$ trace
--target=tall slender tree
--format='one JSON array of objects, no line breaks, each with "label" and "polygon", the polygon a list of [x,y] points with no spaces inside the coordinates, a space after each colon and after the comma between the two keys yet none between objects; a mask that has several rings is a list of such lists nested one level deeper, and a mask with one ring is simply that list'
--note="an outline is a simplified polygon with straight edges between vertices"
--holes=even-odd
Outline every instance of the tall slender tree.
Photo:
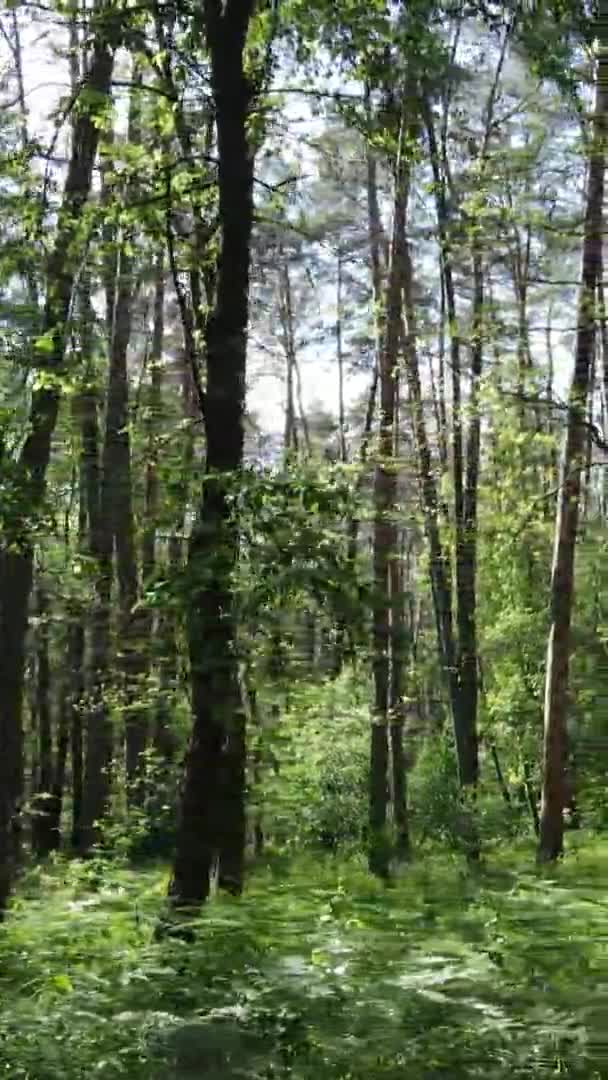
[{"label": "tall slender tree", "polygon": [[602,256],[603,205],[605,182],[605,149],[608,113],[608,42],[597,49],[595,80],[595,100],[588,165],[581,273],[578,301],[574,367],[568,399],[568,418],[560,474],[551,581],[551,621],[547,649],[544,716],[543,780],[538,855],[541,861],[553,860],[561,854],[563,846],[563,811],[566,803],[567,725],[572,612],[574,596],[575,558],[582,481],[585,465],[587,431],[586,416],[590,382],[594,359],[596,324],[596,294],[601,276]]},{"label": "tall slender tree", "polygon": [[80,226],[83,210],[89,194],[104,110],[108,101],[113,64],[113,50],[105,28],[99,28],[94,42],[89,67],[83,82],[82,107],[74,128],[73,143],[58,220],[56,238],[46,267],[46,293],[41,336],[34,345],[35,363],[43,377],[32,395],[29,416],[29,430],[20,455],[16,472],[16,488],[10,520],[4,523],[2,548],[0,552],[0,765],[0,912],[4,909],[10,890],[15,864],[14,824],[23,785],[22,703],[25,653],[24,649],[33,576],[33,547],[28,525],[29,515],[40,511],[44,502],[46,477],[51,451],[51,439],[56,424],[61,398],[62,378],[65,374],[66,334],[81,239]]}]

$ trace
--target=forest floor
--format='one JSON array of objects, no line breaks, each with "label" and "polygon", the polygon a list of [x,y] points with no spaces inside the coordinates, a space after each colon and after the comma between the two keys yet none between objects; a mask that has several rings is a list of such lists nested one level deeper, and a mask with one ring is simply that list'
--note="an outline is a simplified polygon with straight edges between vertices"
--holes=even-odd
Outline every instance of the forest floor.
[{"label": "forest floor", "polygon": [[510,1078],[565,1076],[588,1080],[608,1078],[608,849],[604,842],[580,834],[561,865],[545,873],[534,870],[531,846],[523,844],[489,855],[487,866],[471,876],[460,859],[444,852],[419,858],[388,888],[368,878],[362,861],[306,857],[290,862],[279,859],[253,873],[243,899],[218,898],[204,910],[194,942],[153,939],[168,879],[165,866],[132,871],[111,863],[58,863],[28,872],[0,936],[0,1074],[14,1080],[66,1080],[127,1077],[131,1080],[217,1080],[240,1076],[359,1080],[426,1080],[467,1077]]}]

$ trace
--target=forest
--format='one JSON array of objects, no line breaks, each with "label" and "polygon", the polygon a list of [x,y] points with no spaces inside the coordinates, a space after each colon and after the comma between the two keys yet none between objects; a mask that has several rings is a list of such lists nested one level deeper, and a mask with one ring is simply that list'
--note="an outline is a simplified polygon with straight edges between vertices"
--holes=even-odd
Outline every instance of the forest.
[{"label": "forest", "polygon": [[604,191],[608,124],[608,0],[58,0],[2,0],[0,15],[0,1072],[8,1080],[440,1080],[608,1079],[608,325],[603,282]]}]

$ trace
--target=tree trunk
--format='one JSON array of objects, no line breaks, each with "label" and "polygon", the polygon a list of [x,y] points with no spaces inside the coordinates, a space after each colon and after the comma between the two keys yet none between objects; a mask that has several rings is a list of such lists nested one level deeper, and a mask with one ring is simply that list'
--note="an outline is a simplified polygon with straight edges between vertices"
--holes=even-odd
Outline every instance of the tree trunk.
[{"label": "tree trunk", "polygon": [[[119,629],[119,661],[123,676],[126,756],[127,796],[130,802],[139,803],[144,795],[141,782],[142,756],[147,740],[147,710],[141,700],[141,684],[146,665],[144,654],[146,646],[142,640],[142,621],[134,611],[139,594],[139,585],[132,490],[129,391],[127,356],[131,337],[133,310],[136,295],[135,262],[132,250],[137,238],[132,226],[124,230],[118,253],[118,263],[115,285],[114,307],[108,312],[111,329],[110,364],[103,463],[103,512],[110,515],[115,553],[120,612]],[[135,65],[131,95],[128,143],[137,147],[141,141],[139,110],[140,106],[138,84],[142,79]],[[138,184],[132,179],[127,186],[127,193],[136,193]]]},{"label": "tree trunk", "polygon": [[533,780],[532,769],[529,761],[524,758],[523,763],[524,785],[524,794],[529,809],[535,834],[538,838],[540,831],[540,822],[537,801],[537,794]]},{"label": "tree trunk", "polygon": [[85,83],[86,101],[74,126],[73,148],[66,178],[55,243],[47,264],[47,289],[41,336],[49,347],[48,352],[39,350],[36,364],[50,376],[32,395],[29,418],[29,432],[20,456],[16,504],[24,508],[3,529],[5,545],[0,555],[0,747],[0,913],[4,908],[10,892],[16,856],[13,825],[23,784],[22,707],[25,639],[32,582],[33,551],[24,520],[43,503],[47,468],[51,453],[51,439],[57,419],[62,385],[52,377],[62,375],[67,327],[75,272],[78,265],[79,223],[89,192],[100,132],[98,117],[109,95],[113,55],[106,42],[97,39]]},{"label": "tree trunk", "polygon": [[408,395],[416,454],[419,493],[426,537],[429,549],[429,565],[433,605],[441,666],[448,690],[460,775],[466,775],[468,733],[467,720],[461,709],[453,619],[450,558],[443,545],[440,528],[440,504],[425,418],[417,348],[417,324],[413,293],[413,271],[407,238],[404,234],[402,241],[402,254],[404,270],[404,301],[406,324],[404,329],[405,367],[408,384]]},{"label": "tree trunk", "polygon": [[[85,641],[84,624],[78,604],[67,606],[68,621],[66,637],[66,672],[62,687],[57,726],[57,736],[52,786],[52,796],[49,802],[49,850],[56,851],[61,847],[61,822],[68,756],[71,746],[72,772],[72,845],[77,851],[77,837],[82,799],[82,742],[81,703],[84,692],[84,657]],[[78,532],[84,534],[84,525]]]},{"label": "tree trunk", "polygon": [[336,307],[336,349],[338,369],[338,419],[340,458],[341,462],[346,463],[347,457],[344,386],[345,380],[343,338],[343,266],[342,253],[338,250],[337,261]]},{"label": "tree trunk", "polygon": [[[377,185],[377,165],[375,155],[369,143],[366,148],[367,181],[366,185],[368,238],[375,330],[375,343],[373,367],[359,452],[360,471],[355,484],[355,498],[361,492],[366,478],[364,467],[367,461],[374,420],[379,379],[379,358],[382,335],[382,322],[381,313],[383,270],[380,243],[383,234],[380,216]],[[354,511],[348,523],[347,557],[350,565],[354,568],[357,557],[360,520]],[[348,623],[346,617],[339,629],[338,645],[344,647],[347,633]],[[351,634],[350,651],[354,656],[354,645]],[[368,113],[368,122],[371,127],[371,113]],[[367,89],[368,103],[369,109],[369,89]]]},{"label": "tree trunk", "polygon": [[[389,567],[389,579],[391,626],[391,673],[389,738],[390,750],[391,794],[395,832],[395,853],[398,859],[403,860],[408,856],[410,848],[409,827],[407,800],[407,763],[404,745],[405,704],[404,699],[405,666],[412,647],[411,623],[406,623],[404,580],[406,567],[403,529],[396,526],[395,544],[396,548]],[[394,428],[394,457],[396,465],[400,465],[400,405],[398,380],[396,388],[396,408]],[[409,574],[409,558],[406,569]],[[401,325],[399,331],[401,338]]]},{"label": "tree trunk", "polygon": [[[177,748],[177,741],[172,722],[173,704],[178,683],[179,655],[175,611],[171,608],[160,611],[157,629],[157,635],[160,645],[159,670],[159,688],[152,734],[153,746],[161,761],[162,765],[168,769],[174,761]],[[169,539],[168,564],[168,573],[177,575],[182,572],[183,564],[182,537],[173,535]]]},{"label": "tree trunk", "polygon": [[293,369],[295,374],[296,386],[296,393],[298,408],[299,418],[305,445],[307,457],[310,457],[312,449],[309,426],[303,400],[303,391],[301,373],[299,361],[296,353],[294,351],[293,356]]},{"label": "tree trunk", "polygon": [[39,581],[36,591],[37,595],[36,658],[36,706],[38,749],[38,763],[36,791],[32,804],[33,817],[32,822],[32,847],[36,855],[43,857],[47,855],[51,849],[50,838],[50,820],[49,813],[53,782],[53,748],[51,694],[51,681],[49,657],[49,621],[48,599],[44,583]]},{"label": "tree trunk", "polygon": [[[81,611],[74,611],[68,648],[71,678],[69,698],[71,778],[72,784],[72,819],[70,843],[73,851],[77,852],[81,850],[82,833],[83,779],[83,700],[85,688],[84,670],[85,660],[85,627]],[[61,813],[59,807],[58,820]]]},{"label": "tree trunk", "polygon": [[402,116],[402,128],[395,180],[394,217],[384,323],[385,330],[379,357],[380,415],[379,445],[374,484],[374,525],[373,548],[374,598],[373,609],[373,656],[374,702],[370,745],[369,862],[370,870],[382,878],[388,876],[390,851],[385,833],[389,793],[388,776],[388,726],[391,707],[391,667],[396,659],[393,654],[391,604],[394,599],[390,593],[391,561],[398,557],[397,543],[398,533],[395,520],[397,492],[397,475],[394,455],[399,347],[401,339],[403,268],[400,248],[405,229],[409,191],[409,168],[405,156],[405,122]]},{"label": "tree trunk", "polygon": [[159,492],[158,461],[159,457],[158,436],[161,418],[162,403],[164,321],[165,287],[164,253],[160,253],[156,260],[152,342],[150,354],[150,383],[146,423],[148,444],[145,480],[144,513],[142,544],[142,575],[144,584],[150,584],[154,573],[156,560],[156,538]]},{"label": "tree trunk", "polygon": [[511,806],[511,796],[504,777],[496,745],[493,742],[490,746],[490,750],[498,786],[505,804],[509,807]]},{"label": "tree trunk", "polygon": [[295,409],[295,393],[294,384],[297,363],[290,275],[286,254],[282,246],[279,249],[279,311],[284,352],[286,364],[284,450],[285,459],[288,460],[293,452],[297,455],[298,449],[298,438]]},{"label": "tree trunk", "polygon": [[548,638],[544,714],[543,778],[538,858],[542,861],[555,860],[563,851],[563,812],[565,804],[565,776],[567,732],[566,725],[569,670],[571,618],[574,594],[574,573],[581,481],[585,450],[585,417],[594,352],[595,330],[595,298],[602,265],[602,236],[605,163],[606,113],[608,105],[608,59],[603,48],[597,58],[594,122],[587,180],[581,283],[579,292],[574,370],[569,394],[567,427],[561,470],[555,532],[551,587],[551,624]]},{"label": "tree trunk", "polygon": [[[82,488],[86,502],[88,529],[88,551],[95,564],[95,596],[90,618],[89,650],[87,683],[86,742],[82,796],[79,821],[74,813],[73,836],[78,835],[80,853],[86,854],[98,837],[97,823],[103,819],[107,808],[110,787],[109,768],[113,750],[113,732],[105,700],[105,689],[109,664],[110,636],[110,610],[112,583],[112,526],[111,509],[108,505],[108,484],[102,483],[99,462],[98,393],[89,375],[89,382],[81,397],[81,454]],[[73,732],[72,755],[82,742],[82,731],[75,730],[82,722],[80,712],[73,711]]]},{"label": "tree trunk", "polygon": [[[158,438],[162,411],[163,356],[165,291],[164,251],[157,256],[155,270],[153,324],[152,339],[150,354],[150,383],[148,395],[146,419],[147,439],[147,457],[145,477],[144,514],[142,545],[142,578],[143,592],[152,585],[156,563],[156,539],[159,505],[159,477],[158,473],[159,445]],[[149,643],[157,638],[168,643],[168,626],[161,626],[163,616],[159,614],[155,624],[154,610],[144,607],[139,618],[132,621],[138,623],[139,647],[142,651],[140,688],[141,710],[145,709],[147,716],[150,711],[146,694],[145,679],[149,672],[152,657],[152,653]],[[140,717],[139,731],[147,736],[148,726],[154,744],[156,741],[156,724],[150,725]],[[156,722],[159,718],[158,703],[168,701],[167,686],[160,686],[158,695]],[[141,783],[130,794],[138,803],[144,796],[144,789]],[[141,761],[137,757],[134,762],[134,779],[141,775]],[[170,717],[166,716],[160,720],[163,730]],[[167,623],[173,619],[170,611],[166,617]]]},{"label": "tree trunk", "polygon": [[473,254],[473,273],[474,279],[471,384],[469,407],[470,416],[466,444],[466,468],[462,510],[462,525],[457,542],[456,562],[460,697],[459,703],[466,732],[463,758],[460,764],[461,784],[475,787],[479,776],[477,723],[478,697],[478,665],[476,615],[477,541],[477,502],[480,459],[480,438],[481,420],[479,406],[479,383],[482,372],[483,349],[482,332],[483,306],[483,271],[480,250],[475,242]]},{"label": "tree trunk", "polygon": [[[159,614],[157,635],[160,643],[159,678],[160,685],[153,730],[153,746],[168,770],[172,764],[177,748],[177,741],[172,722],[172,707],[178,685],[179,655],[177,635],[177,620],[175,608],[172,604],[163,606]],[[195,449],[193,422],[195,418],[196,406],[191,368],[189,364],[182,371],[182,394],[184,427],[182,453],[181,474],[175,496],[177,514],[173,532],[168,541],[168,576],[176,578],[183,572],[183,538],[185,534],[190,496],[191,478]]]},{"label": "tree trunk", "polygon": [[190,541],[189,564],[193,594],[188,621],[193,713],[193,729],[187,756],[170,897],[175,907],[189,907],[207,898],[215,863],[219,863],[220,884],[238,893],[242,887],[245,835],[245,727],[239,683],[235,601],[231,581],[238,553],[238,527],[229,498],[231,486],[242,465],[248,311],[250,244],[253,219],[253,155],[246,130],[253,87],[244,69],[244,48],[254,0],[228,0],[222,8],[217,0],[205,0],[204,11],[217,125],[220,241],[215,307],[206,325],[207,378],[204,417],[207,443],[206,472],[199,516]]}]

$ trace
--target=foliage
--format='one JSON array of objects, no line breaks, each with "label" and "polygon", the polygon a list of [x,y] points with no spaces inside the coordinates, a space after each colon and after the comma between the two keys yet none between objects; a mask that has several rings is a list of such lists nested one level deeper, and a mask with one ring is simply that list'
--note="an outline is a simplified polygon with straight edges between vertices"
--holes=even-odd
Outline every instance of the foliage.
[{"label": "foliage", "polygon": [[600,975],[607,916],[601,883],[606,872],[601,849],[587,837],[550,878],[516,869],[528,852],[520,846],[504,852],[492,868],[473,877],[463,874],[460,860],[434,856],[410,870],[388,890],[370,880],[357,863],[297,859],[288,883],[273,871],[273,860],[257,871],[245,900],[219,900],[197,921],[195,942],[152,939],[166,881],[162,868],[134,874],[107,864],[58,863],[27,873],[9,920],[2,928],[0,1071],[16,1080],[80,1080],[86,1076],[159,1078],[205,1074],[209,1076],[372,1078],[487,1077],[498,1080],[559,1076],[597,1080],[606,1074],[605,993]]}]

